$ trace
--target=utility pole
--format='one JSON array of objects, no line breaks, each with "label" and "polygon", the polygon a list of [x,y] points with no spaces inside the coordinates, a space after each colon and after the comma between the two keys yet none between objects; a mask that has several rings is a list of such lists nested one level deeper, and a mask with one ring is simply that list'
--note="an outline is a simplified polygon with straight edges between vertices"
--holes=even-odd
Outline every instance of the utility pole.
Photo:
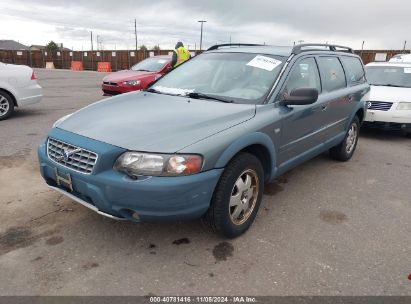
[{"label": "utility pole", "polygon": [[90,56],[91,60],[91,70],[94,70],[93,54],[93,34],[91,30],[91,52]]},{"label": "utility pole", "polygon": [[362,41],[362,44],[360,56],[362,58],[364,47],[365,41]]},{"label": "utility pole", "polygon": [[91,30],[91,50],[93,53],[93,33]]},{"label": "utility pole", "polygon": [[201,20],[197,22],[201,23],[201,27],[200,42],[200,52],[202,49],[202,45],[203,29],[203,23],[208,22],[204,20]]},{"label": "utility pole", "polygon": [[405,39],[403,49],[403,53],[405,53],[407,41]]},{"label": "utility pole", "polygon": [[135,40],[135,46],[136,52],[138,51],[138,47],[137,32],[136,19],[134,20],[134,24]]}]

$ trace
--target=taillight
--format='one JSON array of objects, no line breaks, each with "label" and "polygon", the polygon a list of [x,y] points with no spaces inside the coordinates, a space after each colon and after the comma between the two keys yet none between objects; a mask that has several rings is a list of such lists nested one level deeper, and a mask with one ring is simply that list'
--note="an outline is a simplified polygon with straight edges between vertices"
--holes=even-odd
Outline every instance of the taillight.
[{"label": "taillight", "polygon": [[36,80],[37,78],[35,72],[33,71],[31,76],[31,80]]}]

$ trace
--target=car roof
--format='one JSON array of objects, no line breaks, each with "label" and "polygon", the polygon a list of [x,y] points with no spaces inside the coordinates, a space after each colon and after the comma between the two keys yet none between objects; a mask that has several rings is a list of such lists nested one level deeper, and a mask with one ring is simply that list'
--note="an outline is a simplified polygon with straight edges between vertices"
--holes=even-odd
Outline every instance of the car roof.
[{"label": "car roof", "polygon": [[232,52],[242,53],[261,54],[274,55],[283,56],[287,56],[291,55],[293,47],[291,46],[239,46],[241,47],[235,46],[231,46],[229,47],[219,48],[214,50],[208,51],[206,52],[211,53],[215,52],[220,53],[234,53]]},{"label": "car roof", "polygon": [[298,44],[294,46],[283,46],[263,45],[241,44],[224,44],[220,45],[216,45],[207,50],[207,53],[214,52],[235,53],[242,53],[261,54],[283,56],[287,57],[293,54],[310,54],[333,55],[343,55],[354,56],[358,57],[350,48],[341,46],[324,44]]},{"label": "car roof", "polygon": [[146,59],[155,58],[153,59],[158,58],[162,58],[171,59],[171,56],[169,55],[157,55],[155,56],[154,56],[146,58]]},{"label": "car roof", "polygon": [[395,62],[371,62],[366,65],[367,67],[380,66],[386,66],[386,67],[390,66],[397,67],[411,67],[411,63]]}]

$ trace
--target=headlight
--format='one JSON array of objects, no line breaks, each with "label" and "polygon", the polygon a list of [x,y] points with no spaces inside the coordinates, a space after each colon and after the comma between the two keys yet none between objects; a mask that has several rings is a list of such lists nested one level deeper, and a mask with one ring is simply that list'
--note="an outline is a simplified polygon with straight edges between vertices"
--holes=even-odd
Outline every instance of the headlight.
[{"label": "headlight", "polygon": [[397,106],[396,110],[411,110],[411,102],[400,102]]},{"label": "headlight", "polygon": [[72,115],[73,114],[69,114],[67,115],[62,117],[55,122],[52,127],[54,128],[57,127],[64,121]]},{"label": "headlight", "polygon": [[201,170],[203,160],[200,155],[195,155],[175,154],[171,155],[163,154],[152,154],[136,152],[126,152],[119,157],[114,165],[114,169],[125,173],[132,176],[144,175],[157,176],[170,176],[189,175],[197,173]]},{"label": "headlight", "polygon": [[140,85],[140,81],[138,80],[131,80],[129,81],[125,81],[124,80],[123,85],[130,86],[136,86]]}]

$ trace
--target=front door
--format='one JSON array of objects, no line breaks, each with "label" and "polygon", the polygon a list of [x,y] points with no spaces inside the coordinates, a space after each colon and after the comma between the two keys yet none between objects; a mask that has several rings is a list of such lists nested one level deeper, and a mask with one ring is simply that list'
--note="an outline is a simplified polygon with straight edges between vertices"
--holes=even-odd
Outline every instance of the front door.
[{"label": "front door", "polygon": [[[323,105],[322,97],[320,96],[318,101],[314,104],[306,105],[280,106],[279,112],[282,116],[282,126],[280,144],[278,158],[279,165],[300,155],[321,144],[321,135],[319,134],[323,125],[322,117]],[[293,65],[280,94],[279,99],[293,90],[301,88],[314,88],[321,92],[321,83],[318,68],[314,57],[306,57],[299,60]]]}]

